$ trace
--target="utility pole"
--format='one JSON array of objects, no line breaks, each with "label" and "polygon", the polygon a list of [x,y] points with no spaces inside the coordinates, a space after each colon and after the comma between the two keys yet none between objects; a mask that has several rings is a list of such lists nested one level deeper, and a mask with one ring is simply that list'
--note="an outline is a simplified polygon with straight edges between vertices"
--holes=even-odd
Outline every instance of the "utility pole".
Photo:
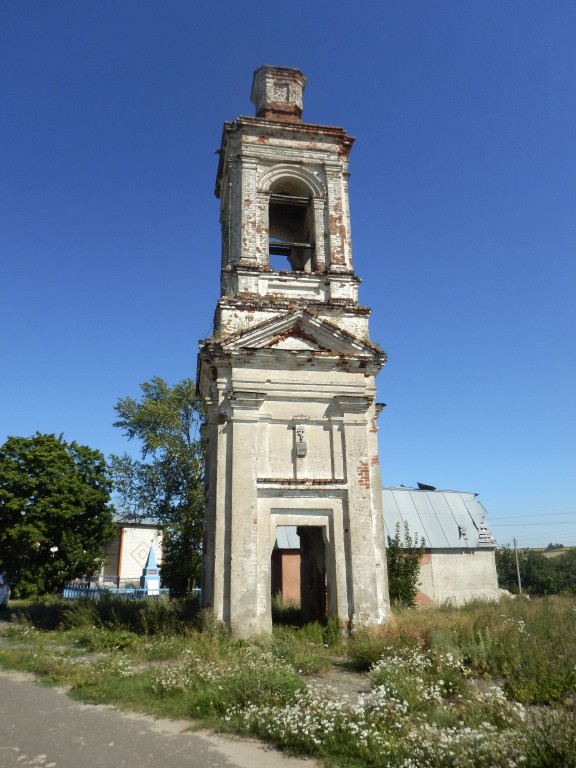
[{"label": "utility pole", "polygon": [[519,594],[522,594],[522,588],[520,572],[518,555],[517,548],[517,541],[515,537],[513,540],[514,549],[516,564],[518,584],[519,590]]}]

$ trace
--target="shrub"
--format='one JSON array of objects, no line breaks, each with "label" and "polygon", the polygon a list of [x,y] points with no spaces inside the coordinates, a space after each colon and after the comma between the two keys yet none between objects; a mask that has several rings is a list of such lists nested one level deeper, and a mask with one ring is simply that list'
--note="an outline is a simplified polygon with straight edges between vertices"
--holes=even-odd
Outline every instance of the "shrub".
[{"label": "shrub", "polygon": [[381,659],[372,666],[369,672],[370,681],[374,687],[379,687],[389,696],[406,704],[408,711],[419,711],[450,697],[464,694],[466,690],[464,667],[450,654],[434,654],[424,651],[416,646],[405,645],[385,648]]},{"label": "shrub", "polygon": [[518,567],[520,571],[523,591],[531,595],[538,596],[557,594],[562,590],[562,577],[556,559],[560,560],[562,556],[552,559],[548,558],[541,552],[528,549],[516,551],[507,546],[495,550],[499,586],[516,594],[519,590],[516,561],[518,557]]},{"label": "shrub", "polygon": [[[330,667],[333,645],[329,646],[325,639],[326,630],[319,623],[312,623],[299,628],[280,626],[274,627],[272,646],[274,656],[290,665],[295,670],[301,674],[312,674],[322,672]],[[331,638],[333,632],[331,628]]]},{"label": "shrub", "polygon": [[378,662],[391,639],[392,635],[384,628],[362,628],[354,631],[349,640],[347,652],[352,666],[359,671],[368,671],[374,664]]},{"label": "shrub", "polygon": [[423,615],[418,612],[400,612],[394,617],[391,624],[377,627],[369,627],[356,629],[349,639],[347,650],[349,661],[354,668],[360,671],[367,671],[379,660],[389,647],[401,648],[405,646],[426,648],[430,647],[430,619],[414,624],[413,619]]},{"label": "shrub", "polygon": [[306,687],[301,678],[287,665],[269,653],[253,647],[236,648],[234,655],[209,662],[186,652],[179,664],[154,672],[152,685],[155,695],[162,697],[175,697],[183,700],[182,707],[189,716],[211,719],[223,715],[232,707],[245,707],[252,701],[269,702],[274,705],[283,705]]},{"label": "shrub", "polygon": [[425,550],[425,541],[422,537],[419,542],[416,533],[412,541],[408,523],[404,522],[404,538],[402,540],[400,530],[400,524],[397,523],[394,539],[388,536],[387,554],[387,560],[389,591],[391,601],[408,606],[414,605],[418,589],[418,581],[421,558]]},{"label": "shrub", "polygon": [[297,627],[302,625],[302,621],[300,605],[295,602],[290,600],[284,601],[280,592],[272,597],[272,603],[271,607],[273,624]]},{"label": "shrub", "polygon": [[39,599],[32,603],[14,607],[13,616],[15,621],[27,621],[39,629],[53,630],[57,628],[70,629],[77,627],[94,626],[116,629],[124,628],[137,634],[147,635],[164,634],[186,634],[197,620],[200,613],[198,598],[193,598],[171,601],[159,600],[152,598],[141,600],[126,600],[111,593],[105,593],[97,601],[84,598],[71,600],[49,597]]},{"label": "shrub", "polygon": [[138,636],[127,630],[120,629],[110,630],[94,627],[88,630],[82,630],[76,633],[76,643],[89,652],[96,652],[120,650],[125,650],[137,644]]},{"label": "shrub", "polygon": [[539,709],[529,713],[526,729],[528,735],[525,756],[526,760],[525,764],[526,768],[574,768],[576,764],[576,713],[571,710],[561,710]]}]

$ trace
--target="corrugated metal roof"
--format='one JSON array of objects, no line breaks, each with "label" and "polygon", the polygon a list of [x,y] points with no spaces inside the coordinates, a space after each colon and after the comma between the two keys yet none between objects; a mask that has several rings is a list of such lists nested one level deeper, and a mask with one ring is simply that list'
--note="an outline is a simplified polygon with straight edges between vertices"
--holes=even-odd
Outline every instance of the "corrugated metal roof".
[{"label": "corrugated metal roof", "polygon": [[300,550],[300,539],[297,533],[297,526],[277,526],[276,534],[277,536],[274,548],[277,549],[291,549]]},{"label": "corrugated metal roof", "polygon": [[118,525],[135,528],[142,527],[154,527],[160,529],[164,528],[163,524],[156,519],[149,517],[127,517],[119,513],[113,513],[113,522]]},{"label": "corrugated metal roof", "polygon": [[[495,543],[490,534],[486,518],[486,511],[474,493],[451,491],[430,491],[407,488],[383,488],[382,495],[386,541],[388,536],[395,538],[396,524],[400,524],[401,537],[404,537],[404,522],[408,523],[411,539],[424,537],[427,548],[436,549],[494,547]],[[279,549],[298,550],[301,545],[296,526],[277,526],[275,548]]]},{"label": "corrugated metal roof", "polygon": [[406,488],[383,488],[382,496],[386,541],[389,537],[394,538],[396,531],[396,524],[400,524],[401,537],[404,537],[404,523],[408,524],[411,539],[424,537],[428,549],[493,547],[495,543],[488,530],[486,518],[486,511],[474,493],[451,491],[434,491]]}]

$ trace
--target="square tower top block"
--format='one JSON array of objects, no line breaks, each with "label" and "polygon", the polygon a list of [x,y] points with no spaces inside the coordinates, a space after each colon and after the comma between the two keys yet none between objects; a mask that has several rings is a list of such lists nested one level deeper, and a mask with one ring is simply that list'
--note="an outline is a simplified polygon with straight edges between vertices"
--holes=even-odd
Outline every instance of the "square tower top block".
[{"label": "square tower top block", "polygon": [[307,80],[299,69],[266,65],[255,71],[252,85],[251,100],[256,108],[256,117],[284,122],[302,122],[303,93]]}]

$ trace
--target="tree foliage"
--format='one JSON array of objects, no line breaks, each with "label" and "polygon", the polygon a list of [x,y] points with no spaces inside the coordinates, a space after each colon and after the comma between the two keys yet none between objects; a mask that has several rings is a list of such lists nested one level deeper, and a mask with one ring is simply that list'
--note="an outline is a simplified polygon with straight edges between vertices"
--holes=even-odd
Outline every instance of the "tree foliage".
[{"label": "tree foliage", "polygon": [[[550,557],[546,557],[541,551],[527,549],[517,551],[522,587],[522,591],[533,596],[540,596],[563,593],[576,595],[576,549],[569,549],[565,553]],[[496,552],[496,564],[499,586],[514,593],[519,592],[515,551],[508,546],[499,548]]]},{"label": "tree foliage", "polygon": [[387,562],[390,600],[406,606],[414,606],[417,592],[421,558],[425,550],[425,541],[422,537],[418,542],[417,534],[412,540],[408,523],[404,522],[404,537],[402,539],[400,526],[397,522],[394,539],[388,535]]},{"label": "tree foliage", "polygon": [[184,594],[200,579],[204,502],[203,480],[204,458],[199,432],[201,412],[194,382],[187,378],[171,387],[162,378],[156,377],[141,385],[141,396],[139,400],[129,397],[120,399],[115,407],[118,418],[114,423],[129,439],[140,442],[140,459],[135,459],[126,453],[121,456],[110,456],[110,465],[121,512],[125,520],[153,519],[163,526],[164,534],[163,583],[177,595]]},{"label": "tree foliage", "polygon": [[31,437],[10,437],[0,449],[0,567],[8,572],[15,596],[24,597],[58,591],[63,581],[92,573],[100,567],[103,556],[103,544],[113,536],[115,529],[112,521],[113,509],[110,504],[111,483],[108,477],[105,459],[101,452],[73,442],[68,445],[61,436],[37,433]]},{"label": "tree foliage", "polygon": [[576,548],[571,548],[564,553],[554,558],[550,558],[550,562],[556,578],[556,584],[557,592],[567,594],[576,595]]}]

